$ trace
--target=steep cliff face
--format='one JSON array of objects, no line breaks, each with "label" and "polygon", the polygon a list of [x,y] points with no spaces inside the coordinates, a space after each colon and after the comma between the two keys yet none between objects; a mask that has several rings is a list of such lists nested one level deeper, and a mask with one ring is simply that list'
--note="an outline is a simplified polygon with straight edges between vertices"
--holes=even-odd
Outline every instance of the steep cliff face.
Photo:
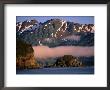
[{"label": "steep cliff face", "polygon": [[35,58],[34,57],[34,52],[31,46],[32,45],[29,45],[24,42],[20,40],[17,40],[16,43],[16,68],[19,69],[32,68],[37,68],[38,67],[38,63],[37,65]]}]

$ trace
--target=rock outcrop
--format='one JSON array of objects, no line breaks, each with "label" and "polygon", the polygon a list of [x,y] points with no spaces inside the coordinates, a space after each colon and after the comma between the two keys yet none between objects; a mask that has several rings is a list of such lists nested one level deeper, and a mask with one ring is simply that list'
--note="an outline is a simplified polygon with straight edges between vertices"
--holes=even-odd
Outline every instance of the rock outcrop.
[{"label": "rock outcrop", "polygon": [[16,68],[19,69],[32,68],[37,68],[38,67],[38,63],[37,65],[35,58],[34,59],[34,55],[33,51],[34,53],[32,46],[27,44],[24,42],[20,40],[17,40],[16,43]]},{"label": "rock outcrop", "polygon": [[79,67],[83,66],[81,60],[80,62],[77,58],[70,55],[65,55],[62,57],[57,59],[57,60],[54,65],[56,67]]}]

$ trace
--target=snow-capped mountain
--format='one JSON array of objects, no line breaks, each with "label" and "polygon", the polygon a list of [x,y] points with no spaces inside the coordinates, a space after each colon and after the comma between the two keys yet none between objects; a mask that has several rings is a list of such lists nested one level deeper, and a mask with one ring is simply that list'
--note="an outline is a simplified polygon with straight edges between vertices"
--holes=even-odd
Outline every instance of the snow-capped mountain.
[{"label": "snow-capped mountain", "polygon": [[[25,41],[30,44],[35,45],[46,45],[52,47],[59,45],[85,45],[83,46],[88,45],[94,45],[94,33],[90,33],[92,32],[89,30],[88,31],[86,30],[83,31],[82,29],[85,29],[80,26],[82,25],[73,22],[69,22],[64,20],[56,19],[50,19],[52,20],[47,20],[47,21],[43,23],[36,21],[38,20],[33,20],[29,21],[19,22],[16,24],[17,38],[19,38]],[[80,40],[79,41],[75,40],[69,40],[65,38],[71,35],[75,35],[80,36]]]},{"label": "snow-capped mountain", "polygon": [[19,22],[16,23],[16,31],[19,31],[21,33],[27,30],[34,30],[38,28],[38,24],[39,25],[37,20],[33,20],[29,21]]}]

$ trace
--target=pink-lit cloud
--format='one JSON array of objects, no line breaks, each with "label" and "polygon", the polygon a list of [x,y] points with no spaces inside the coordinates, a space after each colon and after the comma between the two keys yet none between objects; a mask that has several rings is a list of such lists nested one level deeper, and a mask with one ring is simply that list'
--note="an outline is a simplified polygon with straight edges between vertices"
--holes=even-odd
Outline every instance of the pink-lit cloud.
[{"label": "pink-lit cloud", "polygon": [[93,46],[89,47],[77,46],[59,46],[54,48],[50,48],[47,46],[35,46],[33,47],[34,51],[34,54],[36,58],[39,58],[44,59],[49,58],[60,57],[66,55],[81,56],[94,56],[94,47]]},{"label": "pink-lit cloud", "polygon": [[76,41],[80,40],[80,37],[82,36],[76,35],[71,35],[64,38],[65,39],[74,40],[78,40]]}]

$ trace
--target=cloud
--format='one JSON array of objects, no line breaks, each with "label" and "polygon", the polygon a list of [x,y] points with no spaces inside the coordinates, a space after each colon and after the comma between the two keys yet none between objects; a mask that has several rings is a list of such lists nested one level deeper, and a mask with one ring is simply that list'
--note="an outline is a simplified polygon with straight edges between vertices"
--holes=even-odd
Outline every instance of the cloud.
[{"label": "cloud", "polygon": [[74,40],[78,40],[76,41],[80,40],[80,37],[82,36],[76,35],[71,35],[64,38],[65,39]]},{"label": "cloud", "polygon": [[66,55],[81,56],[94,56],[94,47],[93,46],[89,47],[77,46],[59,46],[54,48],[50,48],[47,46],[33,46],[34,52],[35,57],[37,58],[44,59],[49,58],[60,57]]}]

